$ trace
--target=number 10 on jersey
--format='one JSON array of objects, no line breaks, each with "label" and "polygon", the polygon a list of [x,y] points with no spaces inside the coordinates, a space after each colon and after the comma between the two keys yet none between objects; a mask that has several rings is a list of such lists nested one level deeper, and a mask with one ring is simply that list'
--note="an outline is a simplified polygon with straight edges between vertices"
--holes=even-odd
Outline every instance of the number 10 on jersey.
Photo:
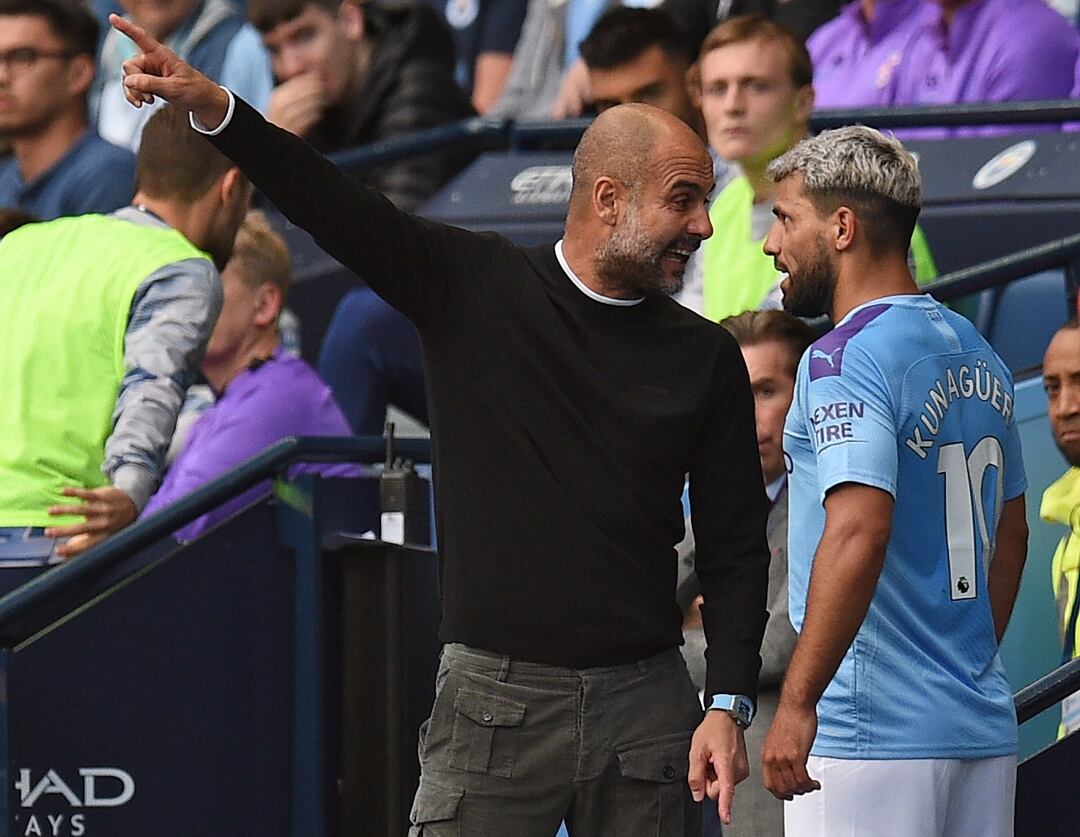
[{"label": "number 10 on jersey", "polygon": [[[947,541],[951,600],[956,601],[976,598],[979,584],[985,580],[994,549],[994,538],[988,524],[988,516],[997,526],[1003,501],[1003,450],[997,438],[987,435],[976,444],[970,455],[966,455],[963,443],[948,444],[939,448],[938,471],[945,480],[945,525]],[[990,510],[985,507],[983,485],[987,470],[994,466],[994,483]],[[982,549],[983,567],[977,567],[976,526]]]}]

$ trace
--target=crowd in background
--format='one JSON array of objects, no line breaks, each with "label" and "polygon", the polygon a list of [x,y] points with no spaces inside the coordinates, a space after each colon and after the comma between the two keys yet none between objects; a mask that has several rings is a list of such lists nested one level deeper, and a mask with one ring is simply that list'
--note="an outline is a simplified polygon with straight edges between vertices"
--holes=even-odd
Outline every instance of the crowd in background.
[{"label": "crowd in background", "polygon": [[[249,183],[202,139],[184,140],[186,121],[157,102],[135,110],[124,100],[122,64],[137,51],[104,17],[118,10],[281,127],[326,153],[397,137],[478,114],[518,120],[576,118],[629,102],[651,103],[681,118],[708,144],[717,182],[708,212],[714,233],[687,261],[680,303],[729,328],[743,348],[757,402],[760,452],[780,543],[787,527],[779,433],[795,381],[795,366],[813,337],[801,322],[782,314],[748,314],[779,308],[782,273],[761,249],[774,218],[775,183],[767,167],[807,135],[813,109],[1064,99],[1080,95],[1080,39],[1066,4],[1056,9],[1043,0],[872,0],[772,3],[734,0],[667,0],[659,4],[597,0],[416,0],[249,0],[243,10],[227,0],[123,0],[121,10],[69,0],[0,0],[0,237],[19,229],[0,253],[0,281],[35,266],[52,274],[39,288],[2,295],[6,309],[31,312],[0,344],[43,377],[10,377],[5,386],[31,403],[30,391],[52,376],[51,393],[78,392],[78,380],[110,381],[59,418],[76,423],[96,404],[71,472],[86,476],[82,489],[63,485],[58,477],[29,499],[44,498],[40,510],[0,504],[0,530],[23,528],[47,544],[43,558],[57,561],[93,545],[140,515],[154,512],[284,435],[379,434],[389,404],[427,421],[424,365],[413,324],[365,287],[346,294],[324,341],[317,371],[287,352],[281,321],[289,288],[289,252],[261,213],[248,211]],[[56,313],[44,305],[90,252],[100,279],[66,302],[72,312],[102,288],[112,250],[130,241],[153,249],[154,258],[118,267],[125,280],[107,326],[116,337],[107,353],[55,374],[28,346]],[[469,162],[468,153],[433,153],[387,164],[357,176],[404,210],[417,210]],[[775,627],[761,690],[777,686],[794,636]],[[933,255],[917,226],[908,257],[919,284],[937,276]],[[775,549],[769,609],[786,624],[786,565]],[[941,138],[1033,129],[994,127],[898,131],[902,138]],[[17,457],[61,441],[22,427],[26,449],[11,449],[0,467],[19,471]],[[268,489],[261,486],[178,534],[192,538]],[[762,794],[748,827],[775,828],[779,807]],[[696,592],[680,587],[690,648],[694,647]],[[93,217],[62,229],[33,221]],[[192,399],[188,387],[201,376],[210,394]],[[339,466],[321,473],[355,476],[356,469]],[[679,547],[692,568],[693,538]],[[208,288],[210,274],[220,274],[221,287]],[[173,439],[178,415],[186,430]]]},{"label": "crowd in background", "polygon": [[[117,10],[171,47],[178,55],[255,106],[272,121],[328,152],[384,140],[479,114],[523,120],[586,115],[610,102],[593,89],[603,68],[580,46],[605,11],[621,5],[604,0],[571,0],[565,3],[519,0],[368,0],[250,0],[244,8],[227,0],[124,1]],[[659,63],[678,80],[685,76],[684,59],[698,71],[700,46],[718,22],[750,13],[777,22],[808,47],[812,66],[800,67],[797,87],[813,86],[813,96],[801,102],[805,118],[811,108],[933,104],[1067,98],[1073,90],[1079,40],[1073,23],[1043,0],[856,0],[845,5],[829,0],[783,3],[668,0],[655,6],[670,16],[673,33]],[[0,6],[0,139],[9,154],[0,164],[0,204],[45,218],[118,209],[132,196],[133,153],[151,108],[134,110],[123,101],[121,64],[135,53],[130,40],[107,27],[108,2],[89,9],[75,0],[5,0]],[[404,209],[417,209],[469,161],[467,154],[432,154],[385,165],[363,176]],[[908,136],[938,136],[1000,129],[909,130]],[[717,92],[701,88],[697,105],[708,110]],[[726,152],[709,137],[719,158]]]}]

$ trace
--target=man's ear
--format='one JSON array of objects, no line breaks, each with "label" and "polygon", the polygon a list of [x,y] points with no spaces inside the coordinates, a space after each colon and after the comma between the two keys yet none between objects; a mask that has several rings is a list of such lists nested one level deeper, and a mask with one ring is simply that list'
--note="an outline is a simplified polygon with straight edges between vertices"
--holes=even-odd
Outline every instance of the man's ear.
[{"label": "man's ear", "polygon": [[219,183],[219,195],[222,205],[229,205],[234,201],[242,199],[249,200],[252,191],[250,183],[237,167],[230,167],[223,175]]},{"label": "man's ear", "polygon": [[254,322],[256,326],[263,327],[273,325],[277,320],[284,303],[282,292],[279,287],[271,282],[263,282],[259,287],[256,293],[255,301]]},{"label": "man's ear", "polygon": [[613,227],[618,221],[626,195],[626,187],[616,179],[605,175],[598,177],[594,183],[592,194],[592,200],[593,210],[603,223]]},{"label": "man's ear", "polygon": [[358,42],[362,40],[366,32],[364,11],[359,3],[352,0],[345,0],[338,8],[338,23],[346,37],[353,42]]},{"label": "man's ear", "polygon": [[855,239],[859,226],[859,220],[855,213],[848,207],[842,205],[835,210],[832,221],[833,239],[833,246],[836,251],[843,251],[850,249]]},{"label": "man's ear", "polygon": [[68,85],[70,94],[74,97],[84,97],[92,84],[95,73],[95,64],[92,56],[85,54],[77,54],[70,59],[68,71]]}]

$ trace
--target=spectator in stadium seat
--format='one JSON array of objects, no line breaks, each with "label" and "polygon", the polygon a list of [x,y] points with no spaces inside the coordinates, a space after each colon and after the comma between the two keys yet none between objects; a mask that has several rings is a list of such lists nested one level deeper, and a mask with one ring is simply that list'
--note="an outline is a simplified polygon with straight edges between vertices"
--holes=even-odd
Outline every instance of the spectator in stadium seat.
[{"label": "spectator in stadium seat", "polygon": [[498,99],[509,75],[513,55],[521,30],[528,0],[428,0],[429,4],[443,15],[452,32],[456,52],[455,79],[470,97],[474,109],[481,115],[486,114]]},{"label": "spectator in stadium seat", "polygon": [[[762,667],[759,675],[756,723],[746,732],[747,751],[752,777],[740,795],[737,819],[723,830],[724,837],[783,835],[783,804],[764,789],[759,777],[761,748],[778,703],[781,683],[796,637],[788,614],[787,513],[787,474],[782,446],[784,422],[792,401],[796,372],[802,355],[814,339],[814,333],[804,322],[782,311],[749,311],[720,322],[739,342],[754,394],[758,449],[770,505],[767,534],[771,555],[768,590],[768,620],[761,649]],[[703,654],[706,643],[701,621],[697,578],[694,572],[694,538],[691,519],[686,518],[686,535],[677,547],[680,562],[677,598],[685,613],[683,654],[697,689],[704,691],[705,664]]]},{"label": "spectator in stadium seat", "polygon": [[[1064,525],[1069,530],[1061,540],[1052,559],[1051,572],[1052,589],[1058,606],[1060,635],[1063,643],[1062,661],[1066,662],[1080,655],[1080,562],[1080,516],[1076,513],[1080,505],[1080,327],[1074,318],[1056,333],[1048,346],[1043,359],[1043,379],[1048,398],[1048,414],[1054,439],[1069,466],[1069,470],[1043,493],[1040,515],[1046,522]],[[1080,728],[1080,691],[1062,701],[1060,734],[1068,736]]]},{"label": "spectator in stadium seat", "polygon": [[[238,232],[232,257],[221,273],[224,303],[202,362],[202,371],[218,398],[197,420],[183,449],[169,469],[159,491],[150,500],[143,511],[144,517],[157,511],[232,468],[280,439],[290,436],[350,436],[348,426],[329,389],[306,362],[287,353],[282,346],[277,324],[290,284],[290,257],[284,241],[273,231],[261,213],[252,210]],[[181,539],[192,539],[270,491],[268,480],[192,522],[176,533]],[[295,467],[293,473],[312,472],[327,476],[359,476],[359,467],[347,463]]]},{"label": "spectator in stadium seat", "polygon": [[204,138],[189,130],[186,112],[166,107],[150,118],[137,160],[137,190],[132,204],[110,215],[86,215],[26,225],[0,239],[0,276],[20,281],[0,281],[0,309],[19,314],[6,317],[0,336],[0,389],[6,405],[0,414],[0,524],[9,543],[0,552],[44,563],[80,553],[133,520],[158,485],[164,456],[185,391],[193,379],[221,305],[221,286],[215,265],[226,262],[252,192],[247,179]]},{"label": "spectator in stadium seat", "polygon": [[[413,835],[432,829],[484,835],[553,833],[565,815],[575,833],[684,837],[701,815],[690,799],[717,798],[722,820],[729,818],[734,787],[747,774],[742,728],[752,720],[767,590],[766,501],[755,442],[754,405],[742,359],[731,335],[668,299],[691,252],[711,231],[704,200],[713,183],[711,159],[700,139],[684,122],[658,108],[637,104],[615,107],[596,118],[578,145],[564,238],[553,247],[519,248],[500,236],[478,234],[402,214],[377,193],[351,182],[296,137],[261,120],[255,111],[178,60],[151,37],[117,17],[112,23],[137,39],[145,53],[126,66],[132,103],[159,95],[191,110],[193,123],[242,164],[265,195],[419,325],[428,366],[436,481],[444,646],[434,711],[423,735],[420,783],[412,811]],[[680,497],[688,471],[696,523],[697,565],[709,642],[706,717],[679,654],[681,618],[674,596],[677,565],[673,546],[684,534]]]},{"label": "spectator in stadium seat", "polygon": [[[453,80],[454,46],[445,24],[425,5],[390,6],[378,3],[329,0],[250,0],[249,13],[271,53],[279,84],[272,96],[268,119],[326,152],[389,139],[475,115],[467,96]],[[381,435],[388,397],[423,422],[427,421],[419,343],[412,323],[367,288],[350,291],[338,305],[320,351],[319,373],[332,388],[356,435]],[[403,158],[355,176],[380,191],[400,208],[412,211],[437,192],[470,159],[468,154],[452,153]],[[408,370],[405,378],[397,376],[398,369]]]},{"label": "spectator in stadium seat", "polygon": [[[912,38],[895,73],[895,90],[891,105],[927,105],[1068,98],[1072,88],[1080,44],[1076,27],[1041,0],[927,0]],[[1032,131],[1032,126],[984,126],[946,129],[906,129],[895,133],[906,138],[937,138],[949,136],[971,136]]]},{"label": "spectator in stadium seat", "polygon": [[593,106],[599,113],[615,105],[637,102],[653,105],[679,117],[704,138],[705,132],[700,111],[691,99],[685,82],[692,58],[687,38],[674,18],[665,10],[616,6],[603,14],[580,45],[580,53],[588,72]]},{"label": "spectator in stadium seat", "polygon": [[[547,0],[530,0],[521,36],[514,54],[511,71],[502,95],[489,114],[501,118],[528,120],[575,117],[581,115],[590,104],[592,96],[588,87],[589,73],[579,55],[579,45],[605,10],[619,4],[616,0],[571,0],[555,4]],[[647,5],[660,7],[675,17],[687,40],[687,51],[692,54],[696,46],[715,20],[716,0],[663,0]],[[639,6],[643,3],[626,1],[622,5]]]},{"label": "spectator in stadium seat", "polygon": [[93,76],[99,26],[89,11],[76,0],[0,0],[0,143],[10,143],[12,154],[0,163],[0,205],[21,209],[44,219],[93,212],[109,212],[128,204],[134,191],[134,155],[107,142],[88,126],[87,99]]},{"label": "spectator in stadium seat", "polygon": [[924,0],[854,0],[845,6],[837,17],[817,29],[807,40],[806,45],[813,64],[816,108],[870,107],[892,103],[894,73],[903,59],[905,49],[917,27]]},{"label": "spectator in stadium seat", "polygon": [[[272,89],[272,79],[269,58],[256,31],[244,19],[237,7],[227,0],[121,0],[121,4],[131,20],[165,42],[182,57],[210,77],[236,91],[254,106],[264,112]],[[141,131],[153,109],[135,111],[126,105],[123,94],[121,65],[135,53],[129,39],[110,29],[103,40],[99,62],[97,125],[101,135],[112,142],[135,150],[139,146]]]},{"label": "spectator in stadium seat", "polygon": [[[454,80],[454,46],[445,23],[425,4],[388,5],[350,0],[250,0],[249,17],[262,34],[279,84],[272,93],[267,117],[271,122],[302,137],[323,153],[390,139],[475,115],[466,95]],[[413,157],[385,164],[357,176],[364,183],[378,189],[403,210],[415,209],[461,169],[470,156],[452,152]]]},{"label": "spectator in stadium seat", "polygon": [[922,199],[917,163],[896,140],[860,125],[821,133],[797,145],[768,168],[779,184],[766,250],[789,275],[783,286],[785,310],[800,317],[828,314],[837,327],[814,343],[801,362],[783,437],[789,475],[789,580],[792,623],[799,632],[762,757],[766,788],[785,800],[786,837],[821,837],[870,831],[882,835],[1005,837],[1013,834],[1017,739],[1016,706],[997,651],[1013,608],[1027,551],[1024,493],[1026,485],[1009,370],[968,320],[918,292],[905,258]]},{"label": "spectator in stadium seat", "polygon": [[771,221],[772,197],[776,185],[764,174],[768,164],[805,135],[814,100],[810,62],[803,43],[791,32],[761,15],[745,15],[727,19],[707,34],[689,80],[703,114],[710,146],[721,159],[735,164],[722,171],[710,210],[715,235],[702,246],[699,272],[689,277],[678,300],[716,322],[751,309],[779,307],[778,272],[760,249]]},{"label": "spectator in stadium seat", "polygon": [[[700,269],[689,274],[679,301],[716,321],[752,309],[780,307],[780,272],[761,248],[772,221],[772,200],[777,186],[767,174],[768,164],[805,136],[814,102],[810,57],[801,41],[790,31],[761,15],[747,15],[727,19],[708,34],[689,78],[700,102],[711,147],[719,157],[735,164],[718,175],[718,191],[709,210],[715,233],[701,248]],[[937,274],[921,232],[917,228],[911,247],[917,276],[923,282]]]}]

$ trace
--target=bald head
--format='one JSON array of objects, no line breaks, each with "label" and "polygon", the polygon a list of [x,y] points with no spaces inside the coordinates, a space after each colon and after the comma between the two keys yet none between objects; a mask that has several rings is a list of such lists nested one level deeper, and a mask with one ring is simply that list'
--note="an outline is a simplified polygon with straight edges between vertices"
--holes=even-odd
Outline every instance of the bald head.
[{"label": "bald head", "polygon": [[686,143],[707,158],[708,153],[700,139],[685,122],[664,110],[646,104],[634,103],[610,108],[599,115],[582,136],[575,153],[573,163],[573,186],[570,201],[571,212],[588,205],[593,185],[598,178],[606,176],[617,180],[634,193],[639,192],[649,172],[656,147],[666,149]]},{"label": "bald head", "polygon": [[625,104],[600,113],[581,140],[574,158],[573,184],[563,240],[563,253],[572,270],[588,287],[601,294],[624,298],[670,294],[679,289],[687,260],[712,231],[705,200],[713,186],[712,161],[701,139],[684,121],[666,111],[645,104]]}]

